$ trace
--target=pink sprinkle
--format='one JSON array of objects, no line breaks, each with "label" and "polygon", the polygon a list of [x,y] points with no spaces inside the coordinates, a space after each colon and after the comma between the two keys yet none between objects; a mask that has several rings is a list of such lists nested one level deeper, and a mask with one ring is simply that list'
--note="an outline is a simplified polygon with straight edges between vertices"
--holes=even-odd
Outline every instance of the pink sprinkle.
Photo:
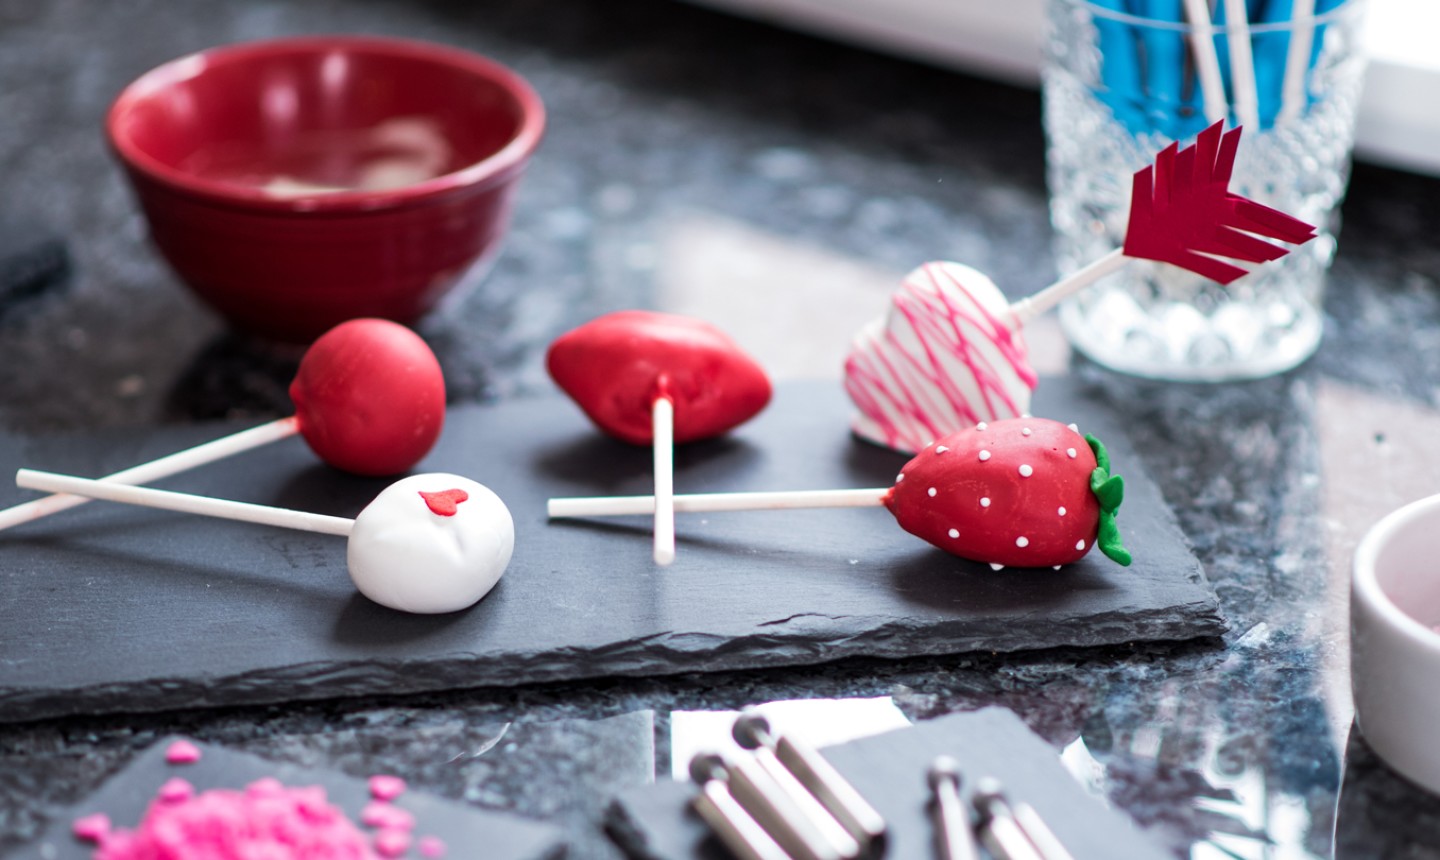
[{"label": "pink sprinkle", "polygon": [[[274,779],[256,780],[242,791],[215,788],[175,802],[154,801],[134,830],[119,828],[103,837],[95,860],[154,860],[158,858],[264,858],[298,860],[376,860],[370,841],[339,809],[329,804],[322,787],[287,788]],[[408,834],[400,832],[408,846]]]},{"label": "pink sprinkle", "polygon": [[364,825],[382,829],[413,830],[415,823],[413,813],[384,801],[372,801],[366,805],[362,811],[360,820]]},{"label": "pink sprinkle", "polygon": [[158,799],[168,803],[173,803],[187,800],[194,795],[194,788],[192,784],[180,777],[173,777],[165,782],[158,791]]},{"label": "pink sprinkle", "polygon": [[444,841],[438,837],[432,836],[424,836],[419,841],[418,848],[421,856],[433,860],[442,857],[446,854],[447,847]]},{"label": "pink sprinkle", "polygon": [[411,834],[403,830],[384,829],[378,832],[375,836],[374,842],[376,851],[382,856],[388,858],[400,857],[408,851],[411,843]]},{"label": "pink sprinkle", "polygon": [[72,825],[72,832],[75,837],[88,842],[101,843],[108,837],[111,829],[111,821],[105,813],[96,813],[75,820]]},{"label": "pink sprinkle", "polygon": [[374,775],[369,778],[369,789],[371,794],[375,799],[385,801],[393,800],[406,791],[407,785],[404,779],[390,775]]},{"label": "pink sprinkle", "polygon": [[199,761],[202,756],[201,750],[193,743],[187,740],[181,739],[173,742],[166,751],[165,758],[168,764],[191,764]]}]

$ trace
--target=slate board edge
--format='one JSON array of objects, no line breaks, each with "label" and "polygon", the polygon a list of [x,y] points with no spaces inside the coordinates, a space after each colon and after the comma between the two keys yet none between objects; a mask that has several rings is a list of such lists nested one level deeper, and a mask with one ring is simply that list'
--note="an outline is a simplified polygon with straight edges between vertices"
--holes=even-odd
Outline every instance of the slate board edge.
[{"label": "slate board edge", "polygon": [[[154,712],[188,708],[248,706],[381,695],[433,693],[450,690],[524,686],[528,684],[581,681],[596,677],[562,658],[536,654],[525,660],[508,659],[502,663],[478,660],[313,664],[303,667],[286,667],[273,676],[293,683],[307,676],[324,677],[328,686],[312,695],[273,696],[266,672],[199,680],[157,679],[143,709],[129,703],[131,684],[117,685],[114,691],[101,687],[44,690],[0,690],[0,724],[113,711],[109,703],[116,698],[129,702],[128,712]],[[935,627],[892,625],[879,627],[851,647],[836,647],[817,659],[813,646],[822,636],[769,636],[765,650],[678,646],[668,649],[671,661],[658,664],[655,640],[632,642],[630,656],[619,650],[609,652],[604,677],[640,677],[823,665],[856,658],[891,660],[985,652],[1019,653],[1057,648],[1120,645],[1133,641],[1174,642],[1219,637],[1227,628],[1213,600],[1187,604],[1183,617],[1178,614],[1136,638],[1134,623],[1122,627],[1129,635],[1108,638],[1103,635],[1103,617],[1086,618],[1083,624],[1056,628],[1056,637],[1044,649],[1018,648],[1006,641],[1003,630],[937,637]],[[221,702],[209,698],[214,690],[224,691]],[[682,642],[688,635],[680,633],[671,635]],[[310,685],[298,684],[300,690],[316,689]]]}]

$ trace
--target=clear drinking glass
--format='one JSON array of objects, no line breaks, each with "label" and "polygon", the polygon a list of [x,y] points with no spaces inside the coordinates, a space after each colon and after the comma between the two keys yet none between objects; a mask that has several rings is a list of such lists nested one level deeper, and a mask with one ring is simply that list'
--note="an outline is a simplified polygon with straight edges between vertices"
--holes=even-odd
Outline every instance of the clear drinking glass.
[{"label": "clear drinking glass", "polygon": [[[1043,86],[1050,205],[1060,272],[1072,272],[1124,243],[1132,176],[1173,140],[1187,144],[1219,114],[1227,116],[1227,128],[1247,119],[1230,189],[1319,227],[1319,237],[1226,286],[1165,264],[1135,260],[1060,307],[1060,321],[1072,345],[1095,361],[1122,372],[1162,379],[1216,381],[1256,378],[1288,370],[1312,355],[1322,337],[1322,283],[1336,247],[1337,207],[1347,184],[1364,60],[1359,43],[1363,0],[1319,2],[1317,16],[1248,24],[1249,38],[1241,45],[1234,26],[1208,24],[1215,49],[1209,68],[1220,72],[1222,86],[1204,86],[1203,31],[1198,49],[1194,32],[1180,14],[1181,0],[1132,4],[1175,12],[1168,20],[1121,13],[1122,0],[1047,0],[1048,26]],[[1245,75],[1232,71],[1232,48],[1249,45],[1256,87],[1235,86]],[[1207,108],[1206,95],[1222,100]]]}]

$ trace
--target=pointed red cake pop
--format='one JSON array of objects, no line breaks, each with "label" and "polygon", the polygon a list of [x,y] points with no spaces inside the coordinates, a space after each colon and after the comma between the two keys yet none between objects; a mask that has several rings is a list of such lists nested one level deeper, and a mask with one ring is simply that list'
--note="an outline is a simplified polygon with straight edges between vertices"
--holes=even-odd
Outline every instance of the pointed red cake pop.
[{"label": "pointed red cake pop", "polygon": [[550,346],[546,364],[553,379],[605,433],[634,444],[651,444],[654,452],[655,498],[654,559],[660,566],[674,560],[672,445],[721,435],[759,412],[769,401],[772,386],[763,370],[717,327],[693,318],[647,311],[631,310],[606,314],[563,335]]},{"label": "pointed red cake pop", "polygon": [[652,407],[662,388],[674,405],[674,441],[678,444],[718,436],[753,417],[770,401],[771,384],[763,369],[718,328],[706,322],[684,316],[629,309],[604,315],[561,336],[549,347],[546,367],[554,380],[604,432],[629,443],[647,445],[653,441]]}]

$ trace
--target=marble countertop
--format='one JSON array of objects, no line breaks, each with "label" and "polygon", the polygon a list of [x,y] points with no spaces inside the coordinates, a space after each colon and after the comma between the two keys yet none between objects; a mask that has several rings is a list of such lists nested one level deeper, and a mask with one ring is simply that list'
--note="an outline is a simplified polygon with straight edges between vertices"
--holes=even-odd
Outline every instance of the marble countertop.
[{"label": "marble countertop", "polygon": [[[989,273],[1012,297],[1031,293],[1052,279],[1038,96],[662,0],[220,2],[24,0],[0,4],[0,215],[49,228],[66,239],[75,269],[63,288],[0,308],[0,425],[33,434],[284,414],[298,351],[232,336],[185,292],[146,244],[144,224],[99,134],[104,108],[123,84],[159,62],[214,44],[283,34],[349,31],[423,37],[472,48],[510,64],[531,80],[549,106],[550,130],[525,182],[506,250],[480,288],[419,327],[441,358],[454,402],[484,401],[549,390],[540,355],[553,336],[603,311],[642,305],[706,316],[731,331],[780,377],[834,376],[849,335],[911,266],[928,259],[960,259]],[[1347,674],[1346,590],[1349,553],[1366,527],[1398,504],[1433,492],[1440,413],[1440,181],[1358,165],[1326,301],[1326,337],[1317,355],[1298,371],[1256,383],[1176,386],[1118,377],[1070,356],[1057,332],[1041,328],[1031,336],[1039,363],[1089,386],[1131,425],[1133,440],[1205,564],[1230,628],[1223,641],[836,664],[814,668],[465,691],[414,697],[67,719],[0,726],[0,852],[24,841],[158,737],[176,732],[302,765],[403,775],[413,786],[478,805],[562,822],[578,858],[618,856],[599,830],[608,797],[671,772],[672,751],[693,749],[705,714],[776,700],[820,700],[816,720],[842,722],[875,702],[911,721],[997,704],[1011,708],[1058,750],[1083,784],[1132,816],[1180,857],[1440,857],[1440,801],[1391,774],[1353,730]],[[796,291],[780,310],[759,303],[783,288]]]}]

